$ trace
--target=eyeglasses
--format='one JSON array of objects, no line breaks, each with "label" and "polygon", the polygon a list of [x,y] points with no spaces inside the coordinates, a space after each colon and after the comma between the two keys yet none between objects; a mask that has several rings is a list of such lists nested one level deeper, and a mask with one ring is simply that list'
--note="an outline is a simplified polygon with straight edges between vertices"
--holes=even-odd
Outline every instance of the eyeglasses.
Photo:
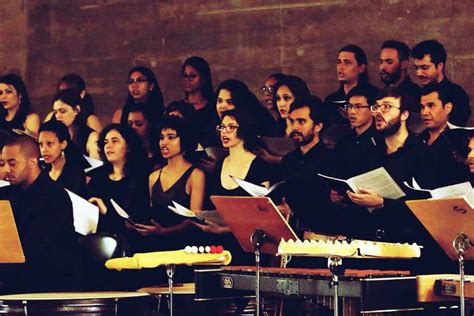
[{"label": "eyeglasses", "polygon": [[373,112],[376,112],[380,110],[382,113],[386,113],[390,111],[391,108],[395,108],[399,109],[401,108],[396,106],[386,103],[382,104],[375,104],[370,106],[370,110]]},{"label": "eyeglasses", "polygon": [[227,134],[228,133],[231,133],[235,131],[239,128],[239,125],[235,125],[231,124],[227,125],[223,124],[221,124],[217,126],[216,129],[217,132],[221,132],[225,130]]},{"label": "eyeglasses", "polygon": [[199,76],[196,74],[191,74],[183,73],[182,75],[181,73],[181,78],[184,80],[191,80],[191,81],[197,78]]},{"label": "eyeglasses", "polygon": [[370,106],[359,105],[348,103],[347,103],[343,105],[344,110],[349,111],[347,110],[352,110],[359,111],[361,109],[366,108],[370,108]]},{"label": "eyeglasses", "polygon": [[272,93],[274,89],[274,86],[261,86],[259,90],[261,94],[270,93]]},{"label": "eyeglasses", "polygon": [[148,82],[148,79],[143,77],[139,77],[135,79],[131,78],[127,81],[127,84],[140,83]]}]

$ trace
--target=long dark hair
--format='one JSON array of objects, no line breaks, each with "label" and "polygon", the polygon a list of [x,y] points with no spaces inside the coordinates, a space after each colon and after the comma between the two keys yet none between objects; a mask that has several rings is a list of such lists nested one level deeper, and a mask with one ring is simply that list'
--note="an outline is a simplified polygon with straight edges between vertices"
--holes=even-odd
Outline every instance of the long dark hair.
[{"label": "long dark hair", "polygon": [[[19,97],[21,96],[20,101],[19,109],[15,116],[20,122],[25,122],[26,118],[31,112],[31,104],[30,100],[25,83],[23,81],[18,75],[10,73],[0,77],[0,82],[8,85],[12,85],[16,90]],[[0,117],[4,119],[7,114],[7,110],[0,106]]]},{"label": "long dark hair", "polygon": [[[208,62],[204,58],[197,56],[193,56],[186,59],[181,68],[181,74],[183,74],[186,66],[190,66],[194,68],[199,74],[201,78],[201,92],[203,97],[210,103],[215,99],[215,95],[212,82],[212,77],[210,68]],[[186,99],[188,96],[186,92]]]},{"label": "long dark hair", "polygon": [[[152,120],[156,123],[162,118],[164,110],[164,102],[163,95],[161,90],[157,79],[153,71],[147,67],[143,66],[136,66],[130,70],[128,74],[128,78],[134,72],[139,72],[146,77],[149,83],[154,85],[154,89],[149,92],[147,100],[145,102],[150,108],[150,113]],[[124,105],[120,122],[125,125],[127,124],[128,115],[130,107],[132,107],[135,101],[129,92],[128,94],[125,105]]]},{"label": "long dark hair", "polygon": [[106,136],[110,131],[115,130],[124,138],[127,147],[125,159],[124,172],[125,176],[134,177],[145,173],[149,170],[144,170],[146,165],[147,155],[140,138],[136,132],[132,128],[127,125],[119,124],[112,124],[103,129],[100,134],[98,143],[99,147],[99,152],[101,159],[104,163],[104,168],[109,172],[113,171],[113,166],[107,159],[104,150]]}]

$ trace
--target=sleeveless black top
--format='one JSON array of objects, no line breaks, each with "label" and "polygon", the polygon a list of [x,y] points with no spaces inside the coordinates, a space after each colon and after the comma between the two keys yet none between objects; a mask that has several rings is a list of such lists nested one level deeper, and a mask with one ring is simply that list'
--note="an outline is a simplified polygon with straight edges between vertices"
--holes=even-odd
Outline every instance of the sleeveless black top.
[{"label": "sleeveless black top", "polygon": [[2,129],[13,135],[17,135],[16,134],[13,130],[13,129],[17,129],[21,131],[25,131],[24,122],[25,124],[26,117],[19,117],[22,115],[15,115],[15,117],[10,121],[5,120],[5,118],[0,118],[0,129]]},{"label": "sleeveless black top", "polygon": [[184,217],[176,214],[167,208],[172,204],[172,200],[187,208],[190,208],[190,197],[186,192],[186,184],[188,179],[195,168],[195,166],[190,166],[183,174],[168,190],[164,191],[160,182],[162,170],[161,168],[157,181],[153,185],[151,191],[151,199],[153,207],[153,213],[152,217],[158,221],[163,226],[167,227],[176,225],[187,219]]}]

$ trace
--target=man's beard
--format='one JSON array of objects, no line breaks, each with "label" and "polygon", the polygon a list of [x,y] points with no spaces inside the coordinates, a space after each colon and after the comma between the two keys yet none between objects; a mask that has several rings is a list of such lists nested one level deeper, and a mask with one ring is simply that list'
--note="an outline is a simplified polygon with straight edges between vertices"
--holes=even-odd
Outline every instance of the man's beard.
[{"label": "man's beard", "polygon": [[399,80],[401,76],[401,69],[399,66],[396,71],[392,74],[387,73],[389,72],[383,71],[383,72],[387,77],[384,78],[381,71],[381,74],[380,74],[382,82],[384,82],[384,84],[389,85],[393,84]]},{"label": "man's beard", "polygon": [[[315,135],[316,134],[312,133],[305,137],[301,132],[296,131],[292,131],[290,134],[290,136],[293,140],[298,146],[304,146],[308,144],[312,141],[313,141]],[[301,140],[296,140],[292,137],[296,135],[297,135],[301,137]]]},{"label": "man's beard", "polygon": [[379,131],[383,136],[388,137],[386,136],[391,136],[397,133],[399,130],[401,126],[401,124],[400,115],[396,120],[395,122],[387,122],[387,123],[386,127]]}]

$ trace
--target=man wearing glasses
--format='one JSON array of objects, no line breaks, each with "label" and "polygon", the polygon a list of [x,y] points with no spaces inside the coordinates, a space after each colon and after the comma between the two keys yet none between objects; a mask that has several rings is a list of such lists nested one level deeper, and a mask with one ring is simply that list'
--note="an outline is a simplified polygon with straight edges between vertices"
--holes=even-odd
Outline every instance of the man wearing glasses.
[{"label": "man wearing glasses", "polygon": [[324,102],[324,107],[331,113],[328,123],[332,125],[335,123],[348,125],[347,117],[345,111],[343,109],[344,104],[347,102],[350,91],[358,86],[362,86],[366,89],[371,90],[372,93],[377,93],[378,89],[369,82],[367,63],[367,58],[365,52],[357,45],[350,44],[343,47],[339,50],[336,67],[337,77],[340,84],[339,89],[335,92],[327,96]]},{"label": "man wearing glasses", "polygon": [[416,242],[424,246],[422,259],[397,268],[407,268],[420,272],[440,272],[449,265],[449,259],[437,266],[426,263],[436,257],[439,262],[447,258],[410,211],[405,204],[405,200],[416,198],[415,193],[408,190],[404,182],[411,183],[413,177],[424,188],[432,189],[439,186],[440,176],[438,163],[430,148],[414,135],[410,134],[407,128],[407,121],[410,115],[409,110],[408,98],[402,94],[397,88],[389,87],[382,90],[378,96],[376,103],[370,107],[374,115],[376,131],[383,136],[383,141],[378,145],[377,153],[379,161],[378,167],[383,166],[402,190],[406,193],[406,197],[396,200],[385,199],[373,191],[365,188],[359,188],[360,193],[347,192],[349,199],[357,205],[371,209],[370,214],[373,229],[374,237],[387,241],[398,242]]},{"label": "man wearing glasses", "polygon": [[[375,96],[371,90],[360,87],[356,87],[350,93],[348,103],[345,104],[344,108],[347,113],[351,127],[351,132],[339,141],[335,149],[336,161],[334,162],[338,167],[334,169],[336,177],[346,179],[371,170],[376,166],[377,162],[375,150],[380,138],[373,123],[373,116],[369,106],[375,102]],[[349,201],[345,190],[345,186],[340,187],[334,186],[330,192],[330,200],[344,215],[344,223],[349,224],[343,227],[340,233],[354,237],[361,238],[371,238],[368,224],[368,213],[366,208],[356,206]]]}]

